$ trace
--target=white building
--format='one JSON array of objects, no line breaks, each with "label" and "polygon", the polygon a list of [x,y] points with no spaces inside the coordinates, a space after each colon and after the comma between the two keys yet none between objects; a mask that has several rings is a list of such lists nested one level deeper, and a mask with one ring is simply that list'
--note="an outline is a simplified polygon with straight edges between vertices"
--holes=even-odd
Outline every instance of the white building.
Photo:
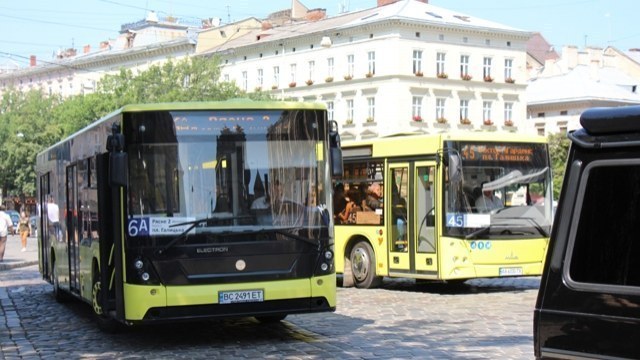
[{"label": "white building", "polygon": [[418,0],[378,1],[377,7],[313,21],[296,21],[273,27],[266,23],[244,27],[242,32],[227,32],[207,49],[199,45],[196,54],[206,56],[216,55],[221,56],[223,80],[234,81],[247,92],[259,90],[269,92],[279,97],[326,102],[331,118],[338,121],[344,140],[357,139],[418,130],[432,132],[454,129],[476,130],[483,129],[518,131],[533,130],[526,117],[527,43],[531,33],[434,6]]},{"label": "white building", "polygon": [[591,47],[581,50],[574,46],[563,47],[562,58],[548,61],[537,77],[531,80],[527,89],[528,115],[540,134],[571,131],[580,127],[579,118],[584,110],[594,107],[610,107],[630,105],[640,105],[640,95],[638,87],[640,83],[640,57],[635,58],[636,52],[623,53],[611,48],[604,49]]}]

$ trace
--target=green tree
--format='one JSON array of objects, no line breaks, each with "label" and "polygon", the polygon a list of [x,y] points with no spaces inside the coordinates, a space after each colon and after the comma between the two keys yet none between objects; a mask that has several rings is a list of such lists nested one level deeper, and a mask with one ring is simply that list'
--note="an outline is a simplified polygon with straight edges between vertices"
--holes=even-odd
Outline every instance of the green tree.
[{"label": "green tree", "polygon": [[570,142],[565,133],[556,133],[548,136],[549,148],[551,162],[553,175],[553,185],[554,199],[558,200],[562,189],[562,185],[564,177],[566,164]]}]

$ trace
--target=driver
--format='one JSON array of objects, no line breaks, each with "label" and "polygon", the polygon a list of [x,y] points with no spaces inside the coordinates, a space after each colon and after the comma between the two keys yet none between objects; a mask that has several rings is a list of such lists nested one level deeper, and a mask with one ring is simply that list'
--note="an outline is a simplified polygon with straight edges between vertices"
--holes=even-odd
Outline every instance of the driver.
[{"label": "driver", "polygon": [[481,186],[482,190],[482,195],[478,197],[475,201],[475,207],[479,213],[489,213],[493,210],[495,210],[503,208],[503,204],[499,198],[495,196],[492,190],[484,189],[485,182],[483,182]]}]

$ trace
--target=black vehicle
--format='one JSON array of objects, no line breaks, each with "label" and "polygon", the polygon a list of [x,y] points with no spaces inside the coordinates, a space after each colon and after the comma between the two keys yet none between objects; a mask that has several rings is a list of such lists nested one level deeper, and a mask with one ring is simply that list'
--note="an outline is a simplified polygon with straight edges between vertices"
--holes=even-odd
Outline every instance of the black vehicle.
[{"label": "black vehicle", "polygon": [[640,224],[640,105],[616,108],[596,108],[583,112],[580,121],[583,128],[569,133],[571,144],[566,167],[566,171],[534,314],[534,349],[536,358],[594,358],[603,359],[640,358]]}]

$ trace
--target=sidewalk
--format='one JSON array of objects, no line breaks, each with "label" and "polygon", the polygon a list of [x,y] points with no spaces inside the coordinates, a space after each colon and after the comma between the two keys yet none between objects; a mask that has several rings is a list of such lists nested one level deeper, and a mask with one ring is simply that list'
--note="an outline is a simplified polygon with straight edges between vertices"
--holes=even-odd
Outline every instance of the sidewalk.
[{"label": "sidewalk", "polygon": [[21,243],[19,235],[8,235],[3,262],[0,262],[0,271],[10,269],[38,264],[38,258],[37,237],[29,237],[27,241],[27,251],[21,253]]}]

